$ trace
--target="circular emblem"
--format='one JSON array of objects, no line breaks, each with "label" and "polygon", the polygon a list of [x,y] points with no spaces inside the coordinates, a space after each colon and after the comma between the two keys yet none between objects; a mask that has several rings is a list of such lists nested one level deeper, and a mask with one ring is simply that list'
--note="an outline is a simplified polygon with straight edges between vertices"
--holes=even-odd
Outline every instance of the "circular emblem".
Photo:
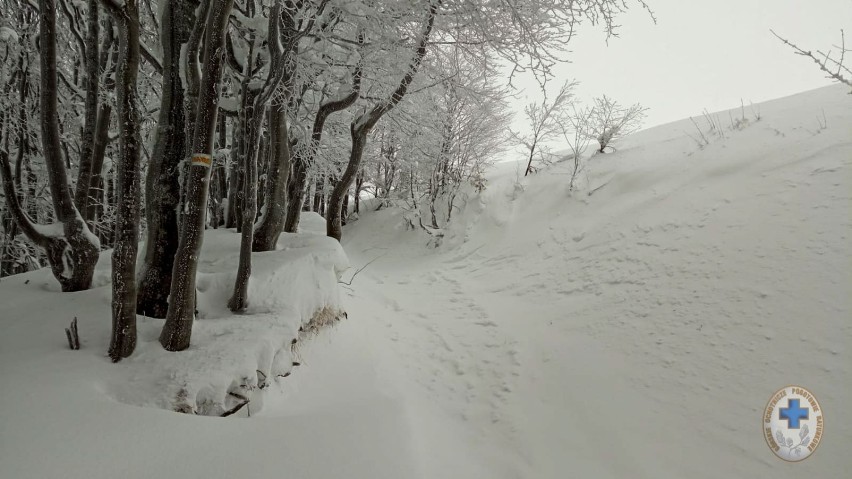
[{"label": "circular emblem", "polygon": [[820,442],[824,429],[823,412],[817,400],[811,392],[801,386],[787,386],[774,393],[767,404],[764,413],[763,422],[764,436],[770,449],[780,458],[792,462],[797,462],[803,460],[813,454]]}]

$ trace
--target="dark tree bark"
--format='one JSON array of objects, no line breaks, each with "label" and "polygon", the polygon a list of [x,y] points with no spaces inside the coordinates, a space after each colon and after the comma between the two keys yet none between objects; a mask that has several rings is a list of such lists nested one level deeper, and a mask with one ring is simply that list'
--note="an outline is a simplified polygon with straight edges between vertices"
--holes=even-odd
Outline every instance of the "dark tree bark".
[{"label": "dark tree bark", "polygon": [[119,63],[117,71],[117,95],[120,157],[117,167],[117,201],[115,231],[115,244],[112,255],[112,333],[108,354],[114,363],[131,355],[135,348],[137,339],[136,322],[137,289],[136,284],[136,261],[138,250],[138,231],[140,200],[140,155],[141,143],[136,85],[140,59],[139,36],[139,12],[136,0],[124,0],[123,6],[119,6],[111,0],[104,1],[116,21],[119,31]]},{"label": "dark tree bark", "polygon": [[240,143],[242,136],[241,120],[234,123],[232,136],[230,165],[228,180],[228,202],[225,214],[225,228],[235,228],[238,220],[236,204],[236,192],[239,186],[239,179]]},{"label": "dark tree bark", "polygon": [[91,177],[93,173],[94,147],[97,124],[100,64],[99,45],[99,27],[98,0],[87,0],[88,8],[87,31],[85,42],[86,91],[84,121],[82,136],[78,177],[74,200],[76,206],[85,221],[90,222],[88,203],[90,198]]},{"label": "dark tree bark", "polygon": [[360,213],[360,193],[363,189],[364,177],[364,173],[363,168],[356,177],[355,182],[354,207],[354,212],[356,215]]},{"label": "dark tree bark", "polygon": [[[233,164],[232,177],[232,182],[229,188],[229,209],[233,208],[229,222],[234,221],[229,227],[235,228],[238,233],[242,232],[245,207],[246,164],[250,155],[256,152],[257,144],[251,145],[249,140],[254,138],[255,131],[259,129],[261,125],[256,125],[255,121],[254,108],[255,100],[260,91],[249,87],[250,76],[246,73],[241,89],[242,106],[240,110],[238,123],[240,124],[239,133],[235,148],[237,155]],[[249,56],[253,58],[251,50]]]},{"label": "dark tree bark", "polygon": [[185,205],[186,212],[180,227],[180,240],[174,263],[168,309],[165,323],[160,336],[160,342],[166,350],[179,351],[189,348],[195,309],[195,282],[198,259],[202,243],[215,127],[218,110],[217,106],[224,58],[225,31],[234,0],[211,0],[207,17],[205,58],[192,144],[192,158],[187,181],[187,201]]},{"label": "dark tree bark", "polygon": [[99,203],[103,201],[103,183],[102,172],[107,144],[109,141],[109,129],[111,113],[112,108],[109,104],[105,103],[101,105],[98,115],[93,147],[91,173],[89,183],[89,197],[87,201],[87,219],[94,221],[101,210]]},{"label": "dark tree bark", "polygon": [[194,16],[192,9],[185,2],[166,0],[161,21],[161,40],[163,47],[163,86],[156,137],[152,157],[147,170],[145,193],[146,203],[145,208],[147,228],[144,257],[140,272],[139,294],[137,300],[137,312],[142,315],[164,319],[168,310],[168,301],[172,280],[172,270],[178,245],[178,203],[180,199],[179,169],[186,150],[186,139],[184,125],[184,91],[180,76],[180,65],[181,46],[187,41]]},{"label": "dark tree bark", "polygon": [[267,176],[264,212],[255,233],[254,241],[252,251],[269,251],[274,250],[284,224],[287,205],[287,187],[290,169],[290,156],[289,139],[286,112],[286,101],[279,100],[272,106],[270,120],[270,134],[271,152]]},{"label": "dark tree bark", "polygon": [[409,86],[413,80],[426,53],[427,44],[441,0],[431,0],[428,15],[416,49],[407,71],[390,97],[356,118],[351,125],[350,129],[352,144],[349,161],[346,168],[334,188],[329,198],[326,217],[327,235],[340,241],[342,237],[342,223],[341,219],[343,202],[343,198],[347,193],[360,167],[363,151],[367,142],[367,136],[382,116],[395,107],[407,92]]},{"label": "dark tree bark", "polygon": [[[183,125],[185,132],[185,145],[184,158],[191,158],[196,152],[192,150],[193,145],[192,138],[195,136],[199,96],[201,92],[201,60],[206,57],[206,51],[201,47],[205,47],[207,20],[210,16],[211,3],[215,3],[216,0],[200,0],[193,19],[194,21],[182,56],[184,77],[184,120]],[[182,222],[187,209],[183,206],[190,200],[188,195],[191,166],[189,161],[182,161],[179,165],[180,193],[178,213],[178,229],[182,228]]]},{"label": "dark tree bark", "polygon": [[341,212],[341,223],[342,225],[346,225],[346,220],[348,212],[349,196],[348,192],[346,192],[343,198],[343,200]]}]

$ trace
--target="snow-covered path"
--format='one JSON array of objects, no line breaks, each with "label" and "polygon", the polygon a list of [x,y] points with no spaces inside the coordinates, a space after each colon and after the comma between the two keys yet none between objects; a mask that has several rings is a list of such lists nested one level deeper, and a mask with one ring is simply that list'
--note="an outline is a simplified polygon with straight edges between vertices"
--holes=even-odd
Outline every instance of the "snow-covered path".
[{"label": "snow-covered path", "polygon": [[[394,256],[389,252],[355,277],[349,299],[350,321],[329,340],[334,343],[368,338],[376,355],[369,359],[382,377],[373,377],[356,385],[344,383],[339,391],[322,390],[308,396],[307,402],[377,388],[398,396],[415,415],[409,425],[419,445],[424,477],[563,478],[567,468],[592,477],[657,477],[664,470],[646,458],[689,438],[683,433],[648,439],[646,429],[664,413],[663,408],[631,393],[630,371],[621,352],[609,349],[584,332],[580,321],[566,321],[574,326],[559,327],[567,318],[539,298],[508,294],[488,275],[473,280],[474,274],[482,272],[483,258],[476,254],[463,258]],[[328,371],[305,370],[305,382],[318,375],[341,374],[337,360],[328,363]],[[376,258],[351,252],[353,264],[364,264]],[[353,348],[336,358],[352,367]],[[501,269],[510,258],[497,258],[484,262]],[[686,464],[698,458],[682,457],[677,461]],[[338,348],[324,348],[320,356]],[[371,367],[367,360],[358,369]]]},{"label": "snow-covered path", "polygon": [[[848,249],[852,118],[837,101],[846,100],[836,87],[764,104],[764,119],[699,151],[676,124],[637,134],[620,152],[597,160],[584,175],[585,188],[572,196],[565,187],[566,165],[558,165],[526,181],[524,191],[517,190],[511,164],[497,168],[483,194],[468,197],[439,249],[427,248],[424,233],[406,230],[398,209],[366,214],[346,230],[344,246],[355,269],[370,263],[346,289],[349,320],[307,355],[302,381],[272,415],[335,398],[343,405],[351,394],[386,412],[400,449],[419,469],[406,476],[475,478],[650,477],[841,477],[852,464],[842,449],[852,441],[852,425],[842,418],[852,382],[849,315],[852,266]],[[790,382],[811,388],[832,416],[818,453],[794,468],[774,457],[764,443],[760,423],[764,404],[774,391]],[[802,125],[803,111],[823,108],[834,128],[816,134]],[[380,405],[389,397],[395,408]]]}]

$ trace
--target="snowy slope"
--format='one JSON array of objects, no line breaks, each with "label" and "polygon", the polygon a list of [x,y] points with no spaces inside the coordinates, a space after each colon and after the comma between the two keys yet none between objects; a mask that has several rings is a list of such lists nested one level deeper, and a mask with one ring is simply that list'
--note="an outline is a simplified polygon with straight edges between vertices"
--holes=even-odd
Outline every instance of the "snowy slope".
[{"label": "snowy slope", "polygon": [[[515,162],[498,164],[483,194],[469,193],[439,248],[430,248],[424,232],[407,230],[399,209],[366,213],[344,231],[344,248],[354,269],[373,262],[339,291],[349,318],[301,345],[299,372],[270,387],[262,397],[263,408],[248,419],[204,418],[162,410],[162,375],[151,379],[143,371],[161,363],[152,336],[129,362],[111,366],[104,357],[108,327],[108,289],[68,295],[43,290],[49,274],[44,271],[0,281],[0,379],[0,478],[184,477],[401,478],[679,478],[846,477],[851,466],[852,418],[844,407],[852,396],[850,206],[852,179],[852,98],[833,86],[760,105],[761,119],[718,137],[701,149],[689,135],[698,135],[690,120],[648,129],[616,145],[619,151],[590,159],[577,191],[568,192],[568,165],[563,163],[519,181]],[[763,406],[775,390],[791,382],[813,390],[826,412],[826,431],[817,453],[800,464],[788,464],[776,458],[765,445],[761,428]],[[203,280],[210,318],[200,321],[197,349],[213,348],[224,313],[213,308],[229,278]],[[209,368],[171,369],[174,376],[251,367],[258,357],[235,347]],[[61,329],[74,314],[81,316],[84,351],[66,351]],[[269,301],[243,322],[274,317],[288,303]],[[253,328],[253,345],[268,337]],[[326,250],[327,265],[343,261]],[[142,322],[143,336],[158,326]],[[307,229],[323,227],[308,216]],[[183,356],[172,353],[177,368]]]},{"label": "snowy slope", "polygon": [[[385,306],[371,326],[386,333],[407,378],[421,386],[416,394],[479,434],[471,449],[484,450],[479,462],[496,466],[487,477],[844,477],[852,463],[845,450],[852,441],[852,419],[844,406],[852,395],[850,368],[852,263],[849,244],[852,149],[852,100],[842,88],[830,87],[759,105],[761,118],[740,129],[726,132],[701,150],[690,137],[698,134],[689,120],[646,130],[617,145],[619,152],[591,158],[580,191],[568,193],[568,165],[562,164],[522,181],[522,193],[515,187],[517,164],[500,164],[483,195],[471,195],[439,250],[427,250],[423,233],[407,232],[393,212],[366,215],[347,232],[345,246],[356,267],[380,257],[354,281],[355,294],[373,300],[351,299],[350,317],[373,316],[376,303]],[[763,442],[760,419],[765,403],[775,390],[789,383],[805,385],[818,395],[829,419],[824,441],[812,459],[792,466],[775,458]],[[726,111],[718,115],[723,125],[730,124]]]}]

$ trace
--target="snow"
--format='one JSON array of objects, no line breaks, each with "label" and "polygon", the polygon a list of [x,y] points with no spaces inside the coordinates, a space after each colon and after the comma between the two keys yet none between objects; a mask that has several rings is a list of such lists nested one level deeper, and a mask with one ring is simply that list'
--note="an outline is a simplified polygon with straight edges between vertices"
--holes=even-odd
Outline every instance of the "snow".
[{"label": "snow", "polygon": [[[333,241],[323,237],[324,220],[311,212],[303,214],[299,235],[283,235],[277,251],[254,256],[250,313],[234,317],[223,307],[233,284],[239,235],[226,230],[207,231],[199,281],[200,311],[190,351],[166,354],[155,343],[161,320],[140,319],[140,347],[132,357],[114,366],[105,357],[109,331],[109,288],[60,295],[44,285],[55,280],[44,270],[1,281],[0,400],[0,477],[99,477],[488,478],[587,478],[846,477],[851,466],[852,420],[845,406],[852,395],[850,300],[852,257],[849,250],[852,149],[852,111],[846,91],[837,85],[759,105],[762,118],[715,136],[701,149],[690,137],[695,128],[688,119],[637,133],[614,145],[618,151],[590,158],[576,190],[568,191],[571,164],[561,163],[519,179],[515,160],[497,164],[482,194],[467,191],[438,248],[428,247],[428,234],[407,229],[401,209],[364,210],[344,231],[343,247],[353,267],[336,280],[347,259]],[[297,371],[252,396],[251,418],[211,418],[168,412],[181,388],[193,399],[216,398],[270,360],[319,305],[345,309],[349,317],[300,344]],[[795,383],[813,391],[826,414],[825,436],[813,457],[794,465],[777,459],[764,442],[761,424],[764,405],[778,388]],[[74,315],[79,318],[83,350],[67,351],[62,330]],[[108,282],[108,259],[101,258],[95,284]]]}]

